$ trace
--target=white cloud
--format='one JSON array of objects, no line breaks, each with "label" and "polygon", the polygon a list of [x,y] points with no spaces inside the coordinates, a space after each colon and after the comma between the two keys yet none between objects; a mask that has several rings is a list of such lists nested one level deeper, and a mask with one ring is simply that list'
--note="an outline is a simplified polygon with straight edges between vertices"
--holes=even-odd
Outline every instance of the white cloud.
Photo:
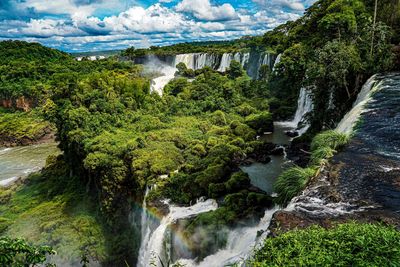
[{"label": "white cloud", "polygon": [[[26,8],[32,9],[38,14],[45,14],[45,18],[40,19],[16,20],[0,20],[0,38],[10,38],[37,41],[53,47],[61,47],[70,50],[83,50],[119,48],[133,45],[137,47],[146,47],[152,45],[167,45],[179,42],[214,40],[222,40],[238,38],[244,35],[258,35],[287,21],[297,19],[304,8],[299,0],[251,0],[264,7],[259,11],[242,8],[235,9],[232,5],[227,3],[220,5],[213,4],[212,0],[181,0],[173,7],[168,7],[162,4],[177,1],[171,0],[161,0],[147,8],[137,5],[135,0],[130,0],[133,6],[124,11],[125,5],[121,8],[122,0],[104,0],[100,1],[88,0],[26,0],[20,1],[15,5],[20,9]],[[109,16],[111,11],[124,10]],[[314,0],[306,0],[305,6]]]},{"label": "white cloud", "polygon": [[73,2],[69,0],[25,0],[27,1],[22,1],[18,3],[17,7],[20,9],[33,9],[37,12],[42,13],[47,13],[56,15],[59,14],[70,14],[72,15],[76,13],[82,13],[88,16],[93,13],[95,9],[92,5],[78,6]]},{"label": "white cloud", "polygon": [[297,12],[302,11],[304,11],[305,7],[303,3],[305,1],[297,0],[253,0],[253,2],[262,6],[269,8],[273,8],[276,10],[280,10],[284,7]]},{"label": "white cloud", "polygon": [[237,19],[238,17],[235,10],[231,5],[226,3],[222,5],[218,6],[212,6],[209,0],[184,0],[175,7],[178,12],[186,12],[192,14],[196,18],[201,20],[216,21],[220,21]]},{"label": "white cloud", "polygon": [[106,17],[104,20],[104,27],[114,32],[123,32],[130,31],[142,33],[161,32],[169,32],[182,31],[188,28],[189,26],[194,24],[194,22],[186,20],[181,14],[177,13],[172,10],[162,6],[159,4],[155,4],[146,9],[138,6],[130,8],[126,11],[121,13],[117,16]]},{"label": "white cloud", "polygon": [[66,24],[64,20],[42,19],[31,19],[27,24],[18,31],[20,34],[24,34],[28,36],[48,37],[53,36],[69,36],[83,34],[85,33],[71,25]]}]

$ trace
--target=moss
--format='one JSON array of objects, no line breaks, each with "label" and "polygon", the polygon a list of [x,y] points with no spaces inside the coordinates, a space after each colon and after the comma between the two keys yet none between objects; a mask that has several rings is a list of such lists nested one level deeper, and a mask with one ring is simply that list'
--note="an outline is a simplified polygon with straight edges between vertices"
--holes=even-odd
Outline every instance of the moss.
[{"label": "moss", "polygon": [[74,178],[70,178],[65,174],[66,169],[64,163],[50,162],[48,167],[40,173],[30,175],[24,183],[11,189],[0,189],[0,193],[3,197],[0,207],[0,232],[2,236],[21,237],[36,245],[50,245],[56,250],[58,255],[56,261],[69,265],[79,264],[82,254],[86,255],[90,261],[104,261],[106,257],[106,245],[101,220],[97,216],[97,207],[81,188],[85,188]]}]

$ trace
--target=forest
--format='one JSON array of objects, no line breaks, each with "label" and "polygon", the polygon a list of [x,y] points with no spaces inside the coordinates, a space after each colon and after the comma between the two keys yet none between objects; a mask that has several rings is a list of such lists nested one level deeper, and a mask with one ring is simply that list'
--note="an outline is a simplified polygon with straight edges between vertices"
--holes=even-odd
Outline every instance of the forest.
[{"label": "forest", "polygon": [[[262,218],[266,209],[286,205],[303,191],[309,184],[349,142],[350,136],[333,131],[341,119],[351,108],[364,84],[373,74],[400,71],[400,1],[381,0],[377,6],[373,0],[318,0],[310,7],[300,19],[283,24],[261,36],[247,37],[232,41],[188,43],[144,49],[132,47],[102,60],[75,60],[72,55],[34,43],[9,40],[0,43],[0,145],[7,147],[35,144],[47,138],[55,138],[62,153],[48,157],[44,168],[7,188],[0,187],[0,263],[4,266],[21,266],[46,262],[46,255],[57,253],[59,257],[87,267],[91,261],[106,266],[136,266],[142,241],[140,220],[134,211],[144,198],[152,213],[162,216],[168,214],[164,200],[183,207],[190,206],[201,198],[218,200],[218,208],[186,220],[180,231],[200,261],[224,247],[228,241],[227,229],[235,229],[247,223],[254,224]],[[273,238],[267,238],[249,261],[250,266],[348,266],[397,266],[400,262],[400,233],[390,224],[363,223],[351,221],[328,229],[319,226],[282,233]],[[304,87],[311,91],[314,109],[306,116],[310,127],[304,135],[294,139],[289,149],[303,158],[288,168],[276,179],[274,189],[277,194],[273,196],[253,187],[249,175],[239,168],[250,161],[268,163],[273,155],[284,155],[278,146],[258,137],[274,130],[274,121],[288,120],[295,113],[299,90]],[[135,58],[195,53],[224,54],[265,50],[281,58],[273,69],[265,65],[260,70],[260,79],[251,79],[239,61],[233,60],[225,72],[208,67],[192,70],[180,62],[174,77],[164,88],[162,96],[151,90],[153,75],[145,71],[146,66],[135,64]],[[33,225],[29,232],[23,225]],[[146,196],[147,188],[153,188]],[[195,234],[198,240],[191,239]]]}]

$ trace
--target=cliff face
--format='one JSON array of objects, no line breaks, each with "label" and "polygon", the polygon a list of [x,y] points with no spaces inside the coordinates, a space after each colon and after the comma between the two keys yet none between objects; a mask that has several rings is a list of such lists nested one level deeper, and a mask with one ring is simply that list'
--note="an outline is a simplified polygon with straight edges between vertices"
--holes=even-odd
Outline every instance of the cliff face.
[{"label": "cliff face", "polygon": [[24,111],[26,112],[31,110],[31,109],[37,105],[36,101],[35,101],[32,99],[26,98],[23,96],[22,96],[15,99],[0,99],[0,106],[6,108],[11,108]]}]

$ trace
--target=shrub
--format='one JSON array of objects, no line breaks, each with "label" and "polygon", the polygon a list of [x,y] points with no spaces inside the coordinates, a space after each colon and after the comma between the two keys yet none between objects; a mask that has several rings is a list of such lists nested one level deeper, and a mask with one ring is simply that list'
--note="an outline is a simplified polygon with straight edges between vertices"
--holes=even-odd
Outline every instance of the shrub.
[{"label": "shrub", "polygon": [[[46,260],[46,255],[50,255],[55,254],[55,251],[51,248],[47,246],[42,246],[38,247],[32,246],[28,244],[22,239],[12,239],[5,237],[0,237],[0,262],[1,266],[35,266],[38,264],[43,264]],[[47,264],[44,266],[51,266],[53,265]]]},{"label": "shrub", "polygon": [[267,238],[261,248],[255,252],[253,258],[249,260],[249,266],[259,267],[262,266],[400,266],[400,232],[391,227],[375,224],[358,224],[353,222],[336,226],[328,230],[321,227],[315,226],[305,230],[298,230],[285,233],[275,238]]},{"label": "shrub", "polygon": [[306,186],[311,177],[315,174],[315,170],[311,168],[302,168],[297,166],[289,169],[282,173],[278,178],[274,186],[275,190],[278,195],[275,201],[279,204],[287,204],[291,199],[299,194]]},{"label": "shrub", "polygon": [[268,112],[261,112],[263,113],[256,114],[252,114],[246,117],[245,121],[247,125],[256,130],[258,134],[262,134],[262,133],[270,131],[273,131],[273,120],[271,114]]}]

